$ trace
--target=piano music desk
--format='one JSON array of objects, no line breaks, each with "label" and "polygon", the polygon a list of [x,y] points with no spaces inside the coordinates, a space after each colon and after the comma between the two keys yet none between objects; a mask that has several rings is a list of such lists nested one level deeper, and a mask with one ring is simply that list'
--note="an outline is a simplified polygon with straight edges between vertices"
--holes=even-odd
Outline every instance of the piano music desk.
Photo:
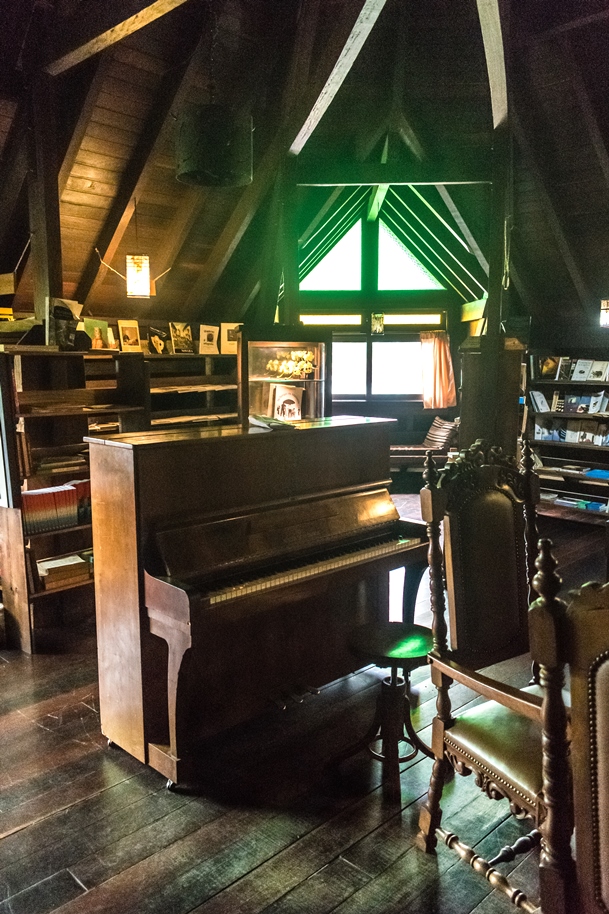
[{"label": "piano music desk", "polygon": [[358,624],[388,619],[389,570],[407,565],[406,612],[412,613],[419,580],[428,564],[425,526],[401,520],[388,491],[391,420],[336,417],[296,423],[292,429],[267,432],[237,426],[121,435],[89,439],[91,472],[101,728],[109,740],[179,784],[195,780],[202,744],[211,735],[263,712],[276,697],[305,687],[319,687],[353,671],[358,666],[347,646],[347,634]]}]

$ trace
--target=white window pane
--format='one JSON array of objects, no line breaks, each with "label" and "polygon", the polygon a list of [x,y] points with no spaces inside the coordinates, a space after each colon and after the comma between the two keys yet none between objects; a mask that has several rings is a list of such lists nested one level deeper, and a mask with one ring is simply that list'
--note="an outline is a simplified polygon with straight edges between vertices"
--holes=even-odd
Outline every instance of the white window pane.
[{"label": "white window pane", "polygon": [[421,346],[420,342],[379,342],[372,342],[372,395],[413,395],[422,393],[422,367]]},{"label": "white window pane", "polygon": [[335,342],[332,347],[332,395],[351,395],[366,396],[366,352],[367,346],[366,342]]}]

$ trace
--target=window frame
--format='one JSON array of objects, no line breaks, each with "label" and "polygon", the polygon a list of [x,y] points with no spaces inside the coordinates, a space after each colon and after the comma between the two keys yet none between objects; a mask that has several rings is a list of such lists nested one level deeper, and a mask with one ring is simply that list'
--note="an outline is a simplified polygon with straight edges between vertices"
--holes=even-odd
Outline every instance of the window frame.
[{"label": "window frame", "polygon": [[350,333],[343,330],[335,330],[332,334],[332,343],[343,342],[366,342],[366,395],[346,394],[332,394],[332,401],[338,403],[412,403],[423,402],[423,392],[415,394],[372,394],[372,343],[377,342],[420,342],[420,332],[415,330],[411,327],[404,331],[393,328],[383,334],[372,334],[369,329]]}]

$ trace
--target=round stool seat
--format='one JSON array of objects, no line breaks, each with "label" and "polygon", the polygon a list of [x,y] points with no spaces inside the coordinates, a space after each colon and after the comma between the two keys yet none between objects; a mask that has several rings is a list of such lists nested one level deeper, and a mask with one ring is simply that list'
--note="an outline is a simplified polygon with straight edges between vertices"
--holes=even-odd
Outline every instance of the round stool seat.
[{"label": "round stool seat", "polygon": [[396,666],[408,671],[424,665],[427,655],[433,648],[432,632],[428,628],[412,623],[386,622],[384,623],[370,623],[357,627],[349,636],[349,646],[355,655],[382,668]]}]

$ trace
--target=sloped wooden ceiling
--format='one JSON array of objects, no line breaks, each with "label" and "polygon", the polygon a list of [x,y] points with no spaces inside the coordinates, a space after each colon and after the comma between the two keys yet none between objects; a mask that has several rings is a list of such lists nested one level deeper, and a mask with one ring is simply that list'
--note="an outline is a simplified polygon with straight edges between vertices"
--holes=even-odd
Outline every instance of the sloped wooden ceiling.
[{"label": "sloped wooden ceiling", "polygon": [[[29,239],[28,182],[31,190],[32,84],[38,84],[38,113],[45,112],[55,96],[62,295],[81,301],[93,315],[238,320],[265,297],[271,304],[287,257],[281,242],[304,237],[321,215],[340,203],[343,185],[370,185],[370,205],[383,206],[383,187],[393,182],[420,181],[439,212],[460,228],[483,274],[488,271],[490,192],[490,177],[492,125],[489,85],[476,0],[147,0],[54,0],[4,0],[0,10],[0,273],[13,270]],[[609,296],[609,66],[605,49],[609,38],[609,0],[523,0],[510,4],[500,3],[510,28],[510,79],[514,136],[514,187],[511,223],[511,307],[514,314],[592,316],[598,311],[598,298]],[[191,188],[176,181],[174,146],[177,119],[185,102],[208,102],[212,80],[215,99],[252,112],[254,124],[254,184],[244,188]],[[122,279],[99,260],[124,273],[124,255],[136,246],[150,254],[153,277],[169,269],[151,300],[128,301]],[[26,250],[14,307],[29,312],[34,300],[33,273]],[[291,225],[285,211],[291,204],[299,211]]]}]

